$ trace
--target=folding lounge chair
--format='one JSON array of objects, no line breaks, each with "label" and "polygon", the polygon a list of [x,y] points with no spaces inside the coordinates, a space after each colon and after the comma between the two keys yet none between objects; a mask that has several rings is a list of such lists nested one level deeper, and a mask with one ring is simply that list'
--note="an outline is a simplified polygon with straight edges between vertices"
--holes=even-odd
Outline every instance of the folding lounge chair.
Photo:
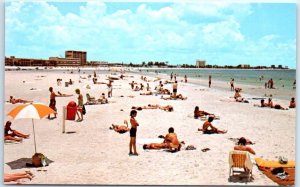
[{"label": "folding lounge chair", "polygon": [[[246,168],[250,171],[247,173],[248,179],[249,181],[252,176],[252,171],[253,165],[250,159],[250,155],[249,152],[245,151],[241,151],[233,150],[235,151],[230,151],[229,156],[229,167],[230,165],[229,175],[230,177],[234,175],[234,173],[243,173],[244,169],[245,168]],[[235,170],[235,168],[242,168],[243,170]]]}]

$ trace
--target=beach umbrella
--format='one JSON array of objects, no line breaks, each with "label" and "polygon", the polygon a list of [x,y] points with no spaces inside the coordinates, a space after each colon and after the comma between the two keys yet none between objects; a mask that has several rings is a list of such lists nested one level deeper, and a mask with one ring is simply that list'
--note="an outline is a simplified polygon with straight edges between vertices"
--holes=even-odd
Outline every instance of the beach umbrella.
[{"label": "beach umbrella", "polygon": [[25,119],[27,118],[32,119],[33,131],[34,136],[35,154],[36,152],[36,143],[35,136],[34,123],[34,119],[41,119],[47,115],[56,113],[54,110],[47,106],[41,103],[32,103],[28,104],[23,104],[19,105],[10,111],[7,115],[12,117],[14,119]]}]

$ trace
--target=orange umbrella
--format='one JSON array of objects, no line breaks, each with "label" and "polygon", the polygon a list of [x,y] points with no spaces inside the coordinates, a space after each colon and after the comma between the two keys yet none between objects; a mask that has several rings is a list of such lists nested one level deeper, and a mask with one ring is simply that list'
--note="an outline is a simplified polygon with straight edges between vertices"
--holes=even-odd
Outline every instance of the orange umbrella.
[{"label": "orange umbrella", "polygon": [[54,110],[47,106],[41,103],[31,103],[29,104],[23,104],[19,105],[10,111],[7,115],[12,117],[14,119],[18,119],[31,118],[32,120],[34,137],[35,151],[36,154],[36,145],[35,136],[34,123],[33,119],[41,119],[46,116],[50,114],[56,113]]}]

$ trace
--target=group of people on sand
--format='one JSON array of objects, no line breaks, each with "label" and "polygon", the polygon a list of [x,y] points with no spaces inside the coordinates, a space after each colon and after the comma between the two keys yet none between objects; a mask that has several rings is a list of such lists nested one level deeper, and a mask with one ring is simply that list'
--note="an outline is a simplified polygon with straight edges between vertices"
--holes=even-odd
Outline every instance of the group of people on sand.
[{"label": "group of people on sand", "polygon": [[[265,101],[266,100],[262,99],[261,98],[260,105],[256,104],[253,105],[255,106],[264,107],[268,107],[281,110],[288,110],[288,108],[285,108],[278,104],[273,104],[272,99],[273,98],[268,98],[268,102],[266,104]],[[292,108],[296,106],[296,104],[293,98],[292,100]]]},{"label": "group of people on sand", "polygon": [[134,106],[131,108],[136,110],[149,109],[159,109],[170,112],[174,111],[174,110],[173,106],[170,105],[162,106],[158,104],[149,104],[146,106]]},{"label": "group of people on sand", "polygon": [[[137,111],[135,110],[131,110],[130,115],[130,122],[131,126],[129,129],[127,120],[124,120],[124,125],[118,125],[114,124],[113,123],[111,127],[108,128],[122,134],[127,132],[129,131],[130,132],[129,151],[129,155],[138,156],[139,154],[137,153],[136,144],[136,139],[137,129],[139,125],[135,118],[137,115]],[[175,128],[171,127],[169,129],[169,133],[165,136],[160,136],[158,137],[165,139],[160,143],[155,143],[145,144],[143,145],[143,149],[169,149],[172,151],[179,151],[181,147],[181,143],[185,143],[183,142],[179,142],[179,141],[175,132],[174,134],[174,129]]]}]

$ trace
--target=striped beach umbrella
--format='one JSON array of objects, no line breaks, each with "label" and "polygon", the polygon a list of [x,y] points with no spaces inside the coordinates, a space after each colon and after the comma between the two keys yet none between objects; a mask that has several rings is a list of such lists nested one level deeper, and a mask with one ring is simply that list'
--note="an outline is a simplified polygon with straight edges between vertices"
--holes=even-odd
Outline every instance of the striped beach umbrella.
[{"label": "striped beach umbrella", "polygon": [[52,114],[56,113],[55,111],[46,105],[45,105],[41,103],[32,103],[28,104],[23,104],[19,105],[10,111],[7,115],[13,118],[14,119],[23,119],[30,118],[32,119],[33,129],[34,138],[35,152],[36,154],[36,142],[35,138],[34,121],[33,119],[41,119],[50,114]]}]

